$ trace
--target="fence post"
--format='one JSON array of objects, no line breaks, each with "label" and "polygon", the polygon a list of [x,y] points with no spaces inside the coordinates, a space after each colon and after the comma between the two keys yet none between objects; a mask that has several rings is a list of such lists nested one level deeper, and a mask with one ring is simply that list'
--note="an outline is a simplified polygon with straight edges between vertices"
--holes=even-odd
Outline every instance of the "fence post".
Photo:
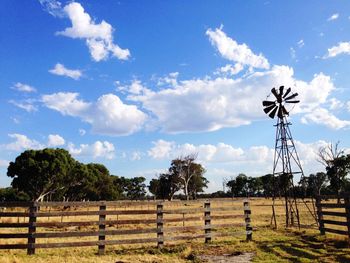
[{"label": "fence post", "polygon": [[210,205],[210,201],[208,200],[204,202],[204,216],[205,234],[205,243],[209,243],[211,240],[211,218]]},{"label": "fence post", "polygon": [[244,213],[246,229],[246,241],[251,241],[252,239],[252,230],[250,214],[251,216],[251,210],[249,204],[249,203],[246,199],[244,202]]},{"label": "fence post", "polygon": [[157,246],[158,248],[162,248],[164,244],[164,240],[163,225],[163,205],[162,203],[158,203],[157,206]]},{"label": "fence post", "polygon": [[[106,218],[106,214],[102,213],[100,213],[99,216],[99,241],[104,241],[105,239],[105,231],[106,223],[105,225]],[[105,244],[101,245],[100,243],[98,246],[98,253],[99,255],[103,255],[105,251]],[[100,205],[99,210],[101,212],[106,211],[106,205]]]},{"label": "fence post", "polygon": [[29,208],[29,217],[28,236],[28,244],[27,253],[28,255],[32,255],[35,254],[35,242],[36,224],[36,215],[38,204],[37,202],[33,202]]},{"label": "fence post", "polygon": [[347,224],[348,240],[349,244],[350,242],[350,202],[349,195],[345,195],[344,198],[346,214]]},{"label": "fence post", "polygon": [[325,235],[324,225],[323,218],[322,208],[321,204],[321,200],[320,196],[316,196],[316,203],[317,211],[318,221],[320,233],[321,235]]}]

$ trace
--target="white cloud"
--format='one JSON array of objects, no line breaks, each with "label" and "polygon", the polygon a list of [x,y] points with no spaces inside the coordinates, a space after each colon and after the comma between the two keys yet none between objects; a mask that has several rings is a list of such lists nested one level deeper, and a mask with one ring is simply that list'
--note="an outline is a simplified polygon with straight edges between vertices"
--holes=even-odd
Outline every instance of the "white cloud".
[{"label": "white cloud", "polygon": [[[160,149],[162,154],[155,156],[149,155],[154,159],[161,159],[170,160],[187,154],[198,153],[198,161],[207,169],[206,176],[209,180],[217,183],[224,178],[232,176],[242,172],[250,176],[260,176],[267,173],[272,173],[273,165],[274,149],[268,147],[264,145],[258,146],[251,146],[245,149],[224,143],[195,145],[186,143],[184,144],[177,144],[174,142],[169,142],[162,140],[158,140],[154,145],[149,152],[157,153]],[[326,141],[318,141],[310,143],[303,143],[299,141],[294,141],[305,175],[324,170],[324,168],[317,160],[317,154],[320,147],[327,145]],[[171,149],[164,150],[163,145],[166,145],[167,142]],[[299,170],[293,161],[292,166],[293,170]],[[298,175],[295,180],[299,180]]]},{"label": "white cloud", "polygon": [[301,102],[295,107],[294,112],[297,113],[307,112],[326,102],[330,92],[335,88],[330,78],[322,73],[315,75],[313,79],[309,82],[298,80],[293,77],[294,72],[292,68],[285,66],[274,66],[271,70],[260,72],[256,72],[249,75],[234,79],[225,77],[220,77],[213,79],[208,78],[182,81],[175,87],[156,91],[152,91],[148,89],[144,89],[142,94],[136,95],[129,95],[129,99],[137,102],[141,102],[144,109],[150,112],[154,118],[154,125],[161,128],[162,131],[172,133],[207,131],[212,131],[220,129],[224,127],[232,127],[250,124],[252,121],[260,119],[267,119],[262,110],[261,101],[265,99],[272,87],[279,86],[282,82],[285,86],[292,87],[294,92],[298,92]]},{"label": "white cloud", "polygon": [[329,21],[333,21],[339,18],[339,14],[337,13],[336,13],[332,15],[326,20]]},{"label": "white cloud", "polygon": [[347,109],[350,113],[350,102],[349,100],[346,104],[347,108]]},{"label": "white cloud", "polygon": [[126,60],[130,57],[130,53],[128,49],[121,49],[117,44],[113,43],[113,33],[114,29],[111,25],[103,20],[98,24],[93,21],[88,13],[86,13],[84,9],[80,4],[76,2],[71,2],[62,9],[71,21],[72,27],[67,28],[63,31],[58,32],[55,34],[75,38],[85,39],[91,55],[94,61],[98,61],[105,60],[111,55],[116,57],[122,60]]},{"label": "white cloud", "polygon": [[133,80],[131,84],[128,88],[128,92],[132,94],[139,94],[146,88],[142,85],[141,81],[137,80]]},{"label": "white cloud", "polygon": [[10,103],[17,107],[22,109],[28,112],[34,112],[38,110],[38,109],[34,104],[33,105],[34,101],[29,99],[21,102],[19,102],[12,100],[10,100],[9,103]]},{"label": "white cloud", "polygon": [[168,85],[169,86],[173,87],[177,85],[177,78],[179,74],[179,72],[171,72],[166,76],[158,79],[157,85],[160,86]]},{"label": "white cloud", "polygon": [[134,151],[132,154],[130,159],[133,161],[137,161],[142,159],[141,158],[142,153],[138,151]]},{"label": "white cloud", "polygon": [[269,65],[268,60],[261,54],[257,55],[253,53],[249,47],[245,44],[239,44],[233,39],[227,36],[222,30],[222,28],[216,28],[215,31],[210,28],[206,31],[206,35],[210,38],[209,39],[212,45],[216,47],[221,55],[226,59],[240,63],[243,65],[247,65],[256,68],[268,69]]},{"label": "white cloud", "polygon": [[225,163],[242,162],[246,163],[250,162],[255,163],[263,163],[269,160],[273,161],[272,160],[273,152],[268,147],[264,146],[254,146],[244,150],[241,148],[236,148],[231,145],[223,143],[218,143],[217,145],[207,144],[195,145],[187,143],[178,145],[174,142],[165,141],[160,139],[152,144],[154,145],[148,152],[149,156],[154,159],[172,159],[190,154],[198,154],[198,160],[203,163]]},{"label": "white cloud", "polygon": [[13,134],[8,134],[9,137],[14,139],[14,141],[4,146],[6,150],[19,152],[24,150],[31,149],[40,149],[45,148],[45,145],[39,143],[38,141],[30,139],[25,135],[15,133]]},{"label": "white cloud", "polygon": [[298,47],[301,48],[305,45],[304,41],[302,38],[301,40],[297,42]]},{"label": "white cloud", "polygon": [[341,54],[350,54],[350,42],[339,42],[338,45],[332,47],[328,49],[328,54],[323,57],[324,59],[329,58],[331,58]]},{"label": "white cloud", "polygon": [[330,105],[329,108],[330,110],[334,110],[341,109],[344,105],[344,103],[335,98],[330,98],[329,101]]},{"label": "white cloud", "polygon": [[48,137],[48,144],[47,142],[48,147],[54,147],[61,146],[65,144],[65,142],[64,138],[57,134],[50,134]]},{"label": "white cloud", "polygon": [[39,0],[40,4],[43,6],[44,10],[50,14],[55,17],[63,17],[64,15],[60,2],[55,0]]},{"label": "white cloud", "polygon": [[123,103],[118,96],[111,94],[106,94],[99,97],[97,101],[93,103],[84,102],[83,100],[78,99],[78,93],[60,92],[47,95],[43,95],[42,100],[46,107],[57,111],[64,115],[78,117],[83,121],[92,125],[92,131],[96,133],[115,136],[124,135],[128,135],[140,130],[146,119],[146,115],[134,105],[128,105]]},{"label": "white cloud", "polygon": [[340,129],[345,128],[349,128],[350,126],[350,121],[346,120],[341,120],[339,119],[327,110],[323,108],[319,108],[315,109],[311,112],[307,114],[302,118],[302,122],[306,124],[310,124],[312,123],[326,126],[326,127],[337,130]]},{"label": "white cloud", "polygon": [[88,157],[92,156],[94,158],[100,158],[113,159],[115,156],[115,148],[113,144],[107,141],[102,142],[100,141],[96,141],[95,143],[88,145],[90,144],[80,144],[80,145],[76,147],[73,143],[68,143],[67,147],[69,152],[74,156]]},{"label": "white cloud", "polygon": [[238,63],[237,63],[234,65],[228,64],[224,66],[219,68],[215,73],[216,74],[221,74],[229,76],[231,75],[235,75],[242,71],[244,68],[242,64]]},{"label": "white cloud", "polygon": [[18,82],[11,88],[18,91],[23,92],[31,93],[36,92],[36,89],[33,87],[27,84],[23,84],[23,83]]},{"label": "white cloud", "polygon": [[154,146],[148,151],[148,155],[155,159],[159,159],[168,158],[170,157],[170,154],[174,145],[174,142],[170,142],[162,140],[157,140],[159,141],[153,142]]},{"label": "white cloud", "polygon": [[69,77],[73,79],[77,80],[82,76],[82,72],[79,70],[73,70],[65,68],[65,67],[63,64],[57,63],[53,69],[49,70],[49,72],[56,75]]},{"label": "white cloud", "polygon": [[63,115],[78,116],[82,115],[91,108],[91,103],[87,103],[76,98],[80,95],[78,93],[66,92],[57,92],[59,93],[55,93],[48,95],[44,95],[42,96],[42,100],[46,107],[58,111]]}]

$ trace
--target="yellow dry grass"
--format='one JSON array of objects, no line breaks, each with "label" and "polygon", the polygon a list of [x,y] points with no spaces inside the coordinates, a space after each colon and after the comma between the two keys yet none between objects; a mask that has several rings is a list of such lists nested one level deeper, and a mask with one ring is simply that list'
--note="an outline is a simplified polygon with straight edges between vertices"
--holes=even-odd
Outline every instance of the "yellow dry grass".
[{"label": "yellow dry grass", "polygon": [[[173,231],[169,233],[165,232],[165,236],[183,235],[188,236],[188,240],[172,242],[165,242],[166,246],[162,249],[156,249],[156,243],[131,245],[106,246],[106,253],[102,256],[96,255],[97,247],[83,247],[48,249],[36,249],[36,255],[26,256],[26,250],[0,250],[0,262],[27,262],[31,263],[50,262],[92,262],[96,263],[105,262],[193,262],[197,255],[205,254],[209,255],[220,254],[228,254],[236,252],[255,252],[255,262],[349,262],[343,260],[350,260],[347,255],[350,251],[343,243],[345,238],[327,234],[327,239],[319,235],[317,229],[299,230],[295,229],[289,230],[284,230],[284,209],[282,200],[277,200],[275,210],[278,229],[273,231],[270,227],[272,211],[272,199],[254,198],[250,200],[252,214],[252,224],[255,229],[253,235],[254,241],[247,243],[244,235],[214,238],[211,244],[204,244],[202,239],[190,240],[191,235],[204,234],[203,230],[193,231]],[[214,215],[243,215],[243,199],[231,201],[220,199],[215,199],[211,201],[211,208],[222,207],[232,207],[234,211],[217,211]],[[308,210],[314,211],[311,200],[306,200],[298,205],[302,225],[310,225],[316,223]],[[98,221],[98,216],[73,216],[65,217],[45,217],[38,219],[38,222]],[[202,207],[204,201],[180,202],[164,202],[164,210],[187,209]],[[122,204],[114,207],[107,207],[107,210],[155,210],[156,203],[152,202],[140,204],[136,203],[128,206]],[[87,241],[96,241],[99,237],[94,237],[45,238],[37,239],[37,243],[49,243]],[[223,232],[230,233],[244,230],[244,219],[240,218],[211,220],[213,224],[242,223],[242,227],[234,227],[222,229]],[[62,231],[86,231],[97,230],[98,226],[91,227],[70,227],[49,229],[37,228],[37,232]],[[142,219],[155,219],[155,214],[147,215],[119,215],[107,216],[107,220]],[[118,229],[156,228],[155,224],[131,224],[127,225],[119,225],[107,226],[107,230]],[[156,233],[150,234],[140,234],[129,236],[107,236],[107,240],[137,239],[144,238],[156,238]],[[204,225],[203,221],[186,222],[179,221],[165,224],[163,228],[174,227]],[[203,216],[202,212],[189,214],[171,215],[165,214],[163,218],[185,218],[191,216]],[[13,239],[11,240],[1,240],[0,244],[27,243],[26,239]],[[0,222],[26,222],[27,218],[1,218]],[[11,229],[12,233],[27,233],[27,228],[22,229]],[[72,211],[79,211],[84,209],[71,207]],[[89,211],[97,211],[98,207],[90,207]],[[1,233],[10,232],[9,229],[0,229]],[[54,208],[42,208],[41,212],[48,210]],[[342,244],[340,248],[336,248],[338,244]]]}]

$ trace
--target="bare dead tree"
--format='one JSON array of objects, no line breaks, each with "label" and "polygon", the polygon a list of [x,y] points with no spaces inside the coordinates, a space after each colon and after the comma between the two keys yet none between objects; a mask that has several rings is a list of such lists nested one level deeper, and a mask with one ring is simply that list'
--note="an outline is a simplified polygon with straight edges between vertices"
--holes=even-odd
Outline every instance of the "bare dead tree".
[{"label": "bare dead tree", "polygon": [[332,143],[330,143],[326,146],[320,147],[318,151],[318,156],[317,161],[326,167],[330,167],[335,159],[338,158],[344,154],[344,150],[338,148],[340,143],[339,141],[335,143],[335,145]]}]

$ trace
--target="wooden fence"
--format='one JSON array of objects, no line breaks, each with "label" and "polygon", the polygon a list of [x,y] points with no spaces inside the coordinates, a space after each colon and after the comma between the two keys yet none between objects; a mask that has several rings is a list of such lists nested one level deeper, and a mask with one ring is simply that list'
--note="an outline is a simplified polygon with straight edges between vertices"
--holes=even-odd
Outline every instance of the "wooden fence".
[{"label": "wooden fence", "polygon": [[93,202],[0,202],[0,249],[27,249],[27,255],[35,254],[36,249],[71,247],[98,246],[98,254],[104,254],[106,245],[116,245],[146,243],[155,243],[160,249],[166,241],[170,243],[178,240],[203,239],[206,243],[211,241],[214,237],[241,235],[246,236],[246,240],[252,240],[252,231],[249,202],[241,199],[236,201],[230,200],[211,201],[170,202],[134,201],[112,202],[103,201]]},{"label": "wooden fence", "polygon": [[321,195],[316,198],[316,203],[319,225],[320,234],[325,235],[326,232],[348,236],[350,240],[350,195],[346,194],[341,195]]}]

